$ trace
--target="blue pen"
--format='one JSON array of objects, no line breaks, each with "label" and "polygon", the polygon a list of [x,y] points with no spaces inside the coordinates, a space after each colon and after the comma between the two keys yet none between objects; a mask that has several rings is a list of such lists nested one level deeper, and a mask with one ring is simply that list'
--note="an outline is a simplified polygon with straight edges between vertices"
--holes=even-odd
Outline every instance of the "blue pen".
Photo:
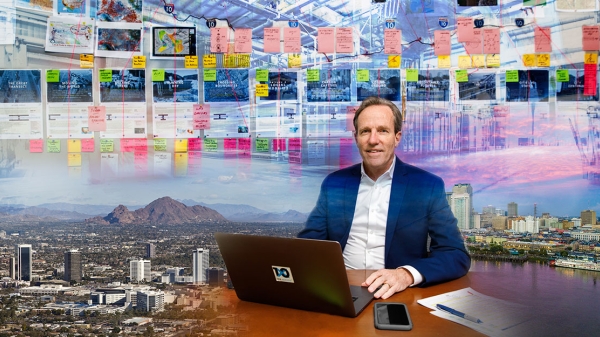
[{"label": "blue pen", "polygon": [[481,323],[483,322],[479,319],[461,312],[441,304],[436,304],[437,308],[441,310],[445,311],[453,315],[466,319],[475,323]]}]

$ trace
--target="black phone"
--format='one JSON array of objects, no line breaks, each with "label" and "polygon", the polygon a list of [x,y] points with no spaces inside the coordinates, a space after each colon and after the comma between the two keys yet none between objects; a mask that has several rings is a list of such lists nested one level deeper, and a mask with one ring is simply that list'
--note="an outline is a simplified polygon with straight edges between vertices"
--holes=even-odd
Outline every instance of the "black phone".
[{"label": "black phone", "polygon": [[412,330],[412,323],[406,305],[402,303],[382,302],[377,302],[374,306],[374,324],[377,329],[394,330]]}]

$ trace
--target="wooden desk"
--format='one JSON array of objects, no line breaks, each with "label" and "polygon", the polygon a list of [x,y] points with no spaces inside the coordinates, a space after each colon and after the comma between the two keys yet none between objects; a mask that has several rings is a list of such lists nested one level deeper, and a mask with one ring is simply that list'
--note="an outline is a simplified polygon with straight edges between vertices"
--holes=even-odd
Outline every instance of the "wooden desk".
[{"label": "wooden desk", "polygon": [[[248,331],[242,336],[400,336],[484,336],[474,330],[429,314],[431,310],[417,303],[417,300],[447,292],[469,287],[471,282],[468,274],[462,278],[442,284],[425,288],[410,288],[393,296],[386,300],[373,300],[357,318],[348,318],[326,314],[279,307],[249,302],[241,301],[233,294],[232,302],[236,309],[236,313],[245,317],[242,323],[248,326]],[[376,301],[397,302],[405,303],[408,307],[414,328],[410,331],[399,331],[379,330],[374,327],[373,306]],[[370,271],[348,270],[350,284],[359,285],[369,275]]]}]

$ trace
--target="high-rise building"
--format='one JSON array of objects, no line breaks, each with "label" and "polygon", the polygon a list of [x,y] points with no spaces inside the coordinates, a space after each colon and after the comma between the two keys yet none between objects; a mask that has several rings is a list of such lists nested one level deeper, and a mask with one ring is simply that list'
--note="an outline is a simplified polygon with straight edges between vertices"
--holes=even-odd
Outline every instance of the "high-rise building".
[{"label": "high-rise building", "polygon": [[148,259],[154,258],[155,256],[155,245],[152,243],[146,243],[146,253],[145,257]]},{"label": "high-rise building", "polygon": [[32,258],[33,260],[32,251],[32,244],[19,244],[16,248],[16,280],[28,281],[32,281]]},{"label": "high-rise building", "polygon": [[585,211],[581,211],[581,225],[590,225],[594,226],[598,223],[597,222],[596,212],[592,210],[583,210]]},{"label": "high-rise building", "polygon": [[450,198],[450,206],[452,211],[454,215],[458,220],[457,224],[460,229],[473,229],[472,210],[472,188],[470,184],[455,184],[452,190],[452,194]]},{"label": "high-rise building", "polygon": [[73,281],[80,282],[82,278],[81,253],[76,250],[70,250],[64,253],[64,280],[69,282]]},{"label": "high-rise building", "polygon": [[150,260],[138,259],[132,259],[130,262],[130,277],[132,282],[139,282],[144,280],[148,282],[152,281],[151,274],[151,264]]},{"label": "high-rise building", "polygon": [[510,202],[508,205],[508,217],[517,217],[518,215],[518,204],[514,202]]},{"label": "high-rise building", "polygon": [[137,310],[149,312],[154,311],[160,311],[164,310],[164,296],[165,294],[161,291],[137,291],[137,303],[136,308]]},{"label": "high-rise building", "polygon": [[10,257],[9,272],[9,276],[11,279],[15,279],[17,278],[16,271],[16,258],[14,257]]},{"label": "high-rise building", "polygon": [[207,271],[209,267],[209,250],[207,249],[198,248],[193,250],[193,283],[196,284],[207,283],[208,279],[207,275]]},{"label": "high-rise building", "polygon": [[216,286],[220,287],[225,286],[224,281],[224,276],[225,270],[222,268],[220,268],[213,267],[208,269],[208,274],[209,286]]}]

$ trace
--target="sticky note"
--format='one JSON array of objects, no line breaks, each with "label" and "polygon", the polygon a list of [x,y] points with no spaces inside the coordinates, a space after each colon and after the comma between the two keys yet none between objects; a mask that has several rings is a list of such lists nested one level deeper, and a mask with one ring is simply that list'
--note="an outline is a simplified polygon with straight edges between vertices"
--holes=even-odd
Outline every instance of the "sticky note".
[{"label": "sticky note", "polygon": [[256,141],[256,151],[259,152],[268,152],[269,150],[269,144],[268,139],[262,138],[257,138]]},{"label": "sticky note", "polygon": [[81,152],[94,152],[95,148],[95,145],[93,137],[92,139],[82,139],[81,142]]},{"label": "sticky note", "polygon": [[67,148],[69,153],[76,152],[81,152],[81,140],[79,139],[69,139],[67,142]]},{"label": "sticky note", "polygon": [[207,54],[203,56],[203,67],[206,68],[216,68],[217,63],[216,56],[215,54]]},{"label": "sticky note", "polygon": [[450,55],[439,55],[438,58],[438,68],[450,68],[451,66],[451,60]]},{"label": "sticky note", "polygon": [[596,52],[592,52],[594,53],[585,53],[584,60],[584,64],[597,64],[597,62],[598,56]]},{"label": "sticky note", "polygon": [[460,55],[458,58],[458,64],[459,68],[464,69],[471,68],[472,66],[472,60],[470,56],[466,55]]},{"label": "sticky note", "polygon": [[100,142],[100,152],[103,153],[113,152],[114,150],[114,140],[112,139],[101,139]]},{"label": "sticky note", "polygon": [[88,54],[81,54],[80,57],[80,67],[83,68],[93,68],[94,66],[94,55]]},{"label": "sticky note", "polygon": [[569,71],[565,69],[558,69],[557,71],[556,69],[556,74],[557,82],[568,82],[569,80]]},{"label": "sticky note", "polygon": [[102,82],[111,82],[112,80],[112,70],[110,69],[100,69],[99,72],[99,81]]},{"label": "sticky note", "polygon": [[518,70],[507,70],[506,73],[506,82],[519,82],[519,74]]},{"label": "sticky note", "polygon": [[154,146],[154,151],[167,151],[167,140],[164,138],[156,138],[153,140]]},{"label": "sticky note", "polygon": [[307,72],[307,82],[316,82],[320,81],[320,70],[318,69],[308,69]]},{"label": "sticky note", "polygon": [[192,55],[186,55],[184,61],[184,67],[187,68],[191,69],[198,68],[198,56]]},{"label": "sticky note", "polygon": [[369,80],[369,70],[367,69],[358,69],[357,72],[357,82],[368,82]]},{"label": "sticky note", "polygon": [[237,57],[238,67],[241,68],[249,68],[250,66],[250,54],[238,54],[236,55]]},{"label": "sticky note", "polygon": [[152,69],[152,81],[155,82],[160,82],[164,81],[165,77],[165,70],[163,69]]},{"label": "sticky note", "polygon": [[208,152],[216,152],[218,148],[218,144],[217,139],[213,138],[205,138],[204,141],[204,150]]},{"label": "sticky note", "polygon": [[440,56],[444,55],[447,56],[451,54],[451,36],[450,31],[442,30],[435,30],[434,33],[434,49],[435,55]]},{"label": "sticky note", "polygon": [[47,70],[46,73],[46,81],[49,83],[54,83],[59,82],[60,74],[60,70]]},{"label": "sticky note", "polygon": [[261,97],[268,97],[269,95],[269,91],[268,84],[256,84],[256,96]]},{"label": "sticky note", "polygon": [[214,82],[216,81],[217,73],[215,69],[205,69],[203,73],[203,80],[206,82]]},{"label": "sticky note", "polygon": [[500,54],[492,54],[486,56],[486,63],[487,67],[500,67]]},{"label": "sticky note", "polygon": [[146,57],[142,55],[135,55],[137,56],[133,56],[132,65],[132,67],[137,69],[146,67]]},{"label": "sticky note", "polygon": [[61,149],[61,145],[60,140],[48,139],[46,142],[47,153],[60,153]]},{"label": "sticky note", "polygon": [[399,68],[401,63],[401,56],[399,55],[388,55],[388,68]]},{"label": "sticky note", "polygon": [[535,54],[524,54],[522,57],[523,62],[524,66],[528,67],[532,67],[535,66],[535,58],[536,60]]},{"label": "sticky note", "polygon": [[67,158],[69,167],[76,167],[81,166],[82,160],[81,153],[68,153],[68,157]]},{"label": "sticky note", "polygon": [[257,69],[256,72],[256,81],[259,82],[268,82],[268,77],[269,73],[268,69]]},{"label": "sticky note", "polygon": [[43,152],[44,142],[42,139],[33,139],[29,141],[30,145],[29,147],[30,151],[30,153],[41,153]]},{"label": "sticky note", "polygon": [[456,70],[455,75],[456,73],[456,82],[460,82],[458,83],[464,82],[468,82],[468,74],[466,69],[462,69],[460,70]]},{"label": "sticky note", "polygon": [[418,69],[414,69],[410,68],[412,69],[406,69],[406,81],[409,82],[417,82],[418,80]]},{"label": "sticky note", "polygon": [[302,66],[301,55],[302,54],[288,54],[288,68],[298,68]]},{"label": "sticky note", "polygon": [[478,54],[480,55],[473,55],[472,58],[472,63],[474,67],[479,68],[485,68],[485,55]]},{"label": "sticky note", "polygon": [[538,54],[536,57],[536,62],[538,67],[550,67],[550,54]]},{"label": "sticky note", "polygon": [[176,139],[174,144],[175,150],[176,153],[187,152],[188,150],[188,139]]}]

